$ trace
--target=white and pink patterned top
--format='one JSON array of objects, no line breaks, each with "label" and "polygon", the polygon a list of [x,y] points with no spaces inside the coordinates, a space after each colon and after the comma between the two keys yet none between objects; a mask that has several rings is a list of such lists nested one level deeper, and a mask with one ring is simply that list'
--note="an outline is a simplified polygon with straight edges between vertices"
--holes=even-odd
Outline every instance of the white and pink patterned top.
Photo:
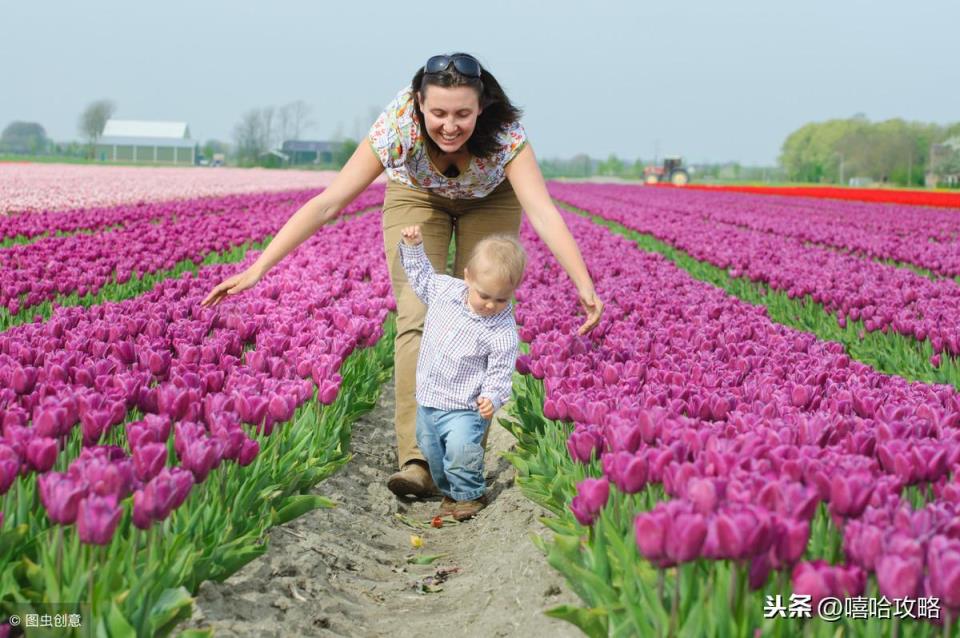
[{"label": "white and pink patterned top", "polygon": [[466,170],[456,177],[448,177],[439,172],[429,159],[420,124],[415,112],[413,91],[407,86],[390,102],[371,128],[368,135],[373,149],[384,166],[389,179],[409,186],[418,190],[426,191],[453,199],[472,199],[485,197],[505,180],[505,166],[517,155],[526,142],[526,135],[520,121],[507,125],[499,136],[500,148],[489,158],[472,158]]}]

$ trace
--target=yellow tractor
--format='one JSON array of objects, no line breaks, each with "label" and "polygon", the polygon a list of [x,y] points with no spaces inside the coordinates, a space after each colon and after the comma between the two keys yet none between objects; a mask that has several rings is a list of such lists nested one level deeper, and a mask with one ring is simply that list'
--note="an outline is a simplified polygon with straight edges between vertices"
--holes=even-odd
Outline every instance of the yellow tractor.
[{"label": "yellow tractor", "polygon": [[644,168],[644,180],[646,184],[668,183],[677,186],[682,186],[688,183],[689,179],[689,174],[687,170],[683,165],[683,160],[679,157],[665,157],[661,166],[657,166],[651,165]]}]

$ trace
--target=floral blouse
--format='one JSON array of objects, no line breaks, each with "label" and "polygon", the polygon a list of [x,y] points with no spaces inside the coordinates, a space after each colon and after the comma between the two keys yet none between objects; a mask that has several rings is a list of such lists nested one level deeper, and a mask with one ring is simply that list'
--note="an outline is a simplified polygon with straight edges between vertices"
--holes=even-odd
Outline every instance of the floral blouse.
[{"label": "floral blouse", "polygon": [[489,158],[472,158],[467,168],[459,176],[451,178],[442,174],[430,161],[421,128],[414,107],[414,97],[411,87],[406,87],[390,102],[371,128],[368,136],[374,151],[384,166],[389,179],[419,190],[427,191],[453,199],[468,199],[485,197],[505,180],[505,166],[517,155],[526,142],[526,135],[520,121],[507,125],[499,135],[500,148]]}]

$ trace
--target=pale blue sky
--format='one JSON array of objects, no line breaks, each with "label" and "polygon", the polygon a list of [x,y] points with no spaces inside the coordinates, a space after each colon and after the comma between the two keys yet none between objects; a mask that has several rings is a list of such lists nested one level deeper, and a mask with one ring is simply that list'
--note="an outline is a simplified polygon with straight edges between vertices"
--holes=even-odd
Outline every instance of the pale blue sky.
[{"label": "pale blue sky", "polygon": [[302,99],[311,105],[317,125],[304,137],[326,139],[339,127],[348,136],[367,128],[372,113],[387,103],[432,53],[463,50],[475,53],[525,111],[524,124],[540,157],[568,157],[580,151],[602,159],[611,153],[630,159],[678,152],[692,162],[736,160],[746,164],[773,164],[785,137],[803,123],[861,113],[875,121],[894,117],[943,123],[960,121],[960,3],[955,0],[809,0],[786,3],[769,0],[589,1],[366,2],[174,0],[150,3],[128,0],[0,0],[0,128],[15,120],[39,121],[54,140],[78,139],[77,118],[86,104],[97,98],[114,99],[118,118],[187,121],[195,139],[231,139],[233,127],[247,109]]}]

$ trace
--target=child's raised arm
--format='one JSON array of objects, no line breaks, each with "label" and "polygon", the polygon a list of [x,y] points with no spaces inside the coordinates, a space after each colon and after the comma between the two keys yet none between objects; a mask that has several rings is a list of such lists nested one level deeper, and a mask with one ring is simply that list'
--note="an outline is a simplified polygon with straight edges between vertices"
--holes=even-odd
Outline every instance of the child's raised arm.
[{"label": "child's raised arm", "polygon": [[401,230],[402,241],[399,246],[399,251],[401,262],[411,286],[418,297],[424,304],[429,305],[435,296],[438,286],[438,278],[423,248],[421,231],[419,226],[411,226]]}]

